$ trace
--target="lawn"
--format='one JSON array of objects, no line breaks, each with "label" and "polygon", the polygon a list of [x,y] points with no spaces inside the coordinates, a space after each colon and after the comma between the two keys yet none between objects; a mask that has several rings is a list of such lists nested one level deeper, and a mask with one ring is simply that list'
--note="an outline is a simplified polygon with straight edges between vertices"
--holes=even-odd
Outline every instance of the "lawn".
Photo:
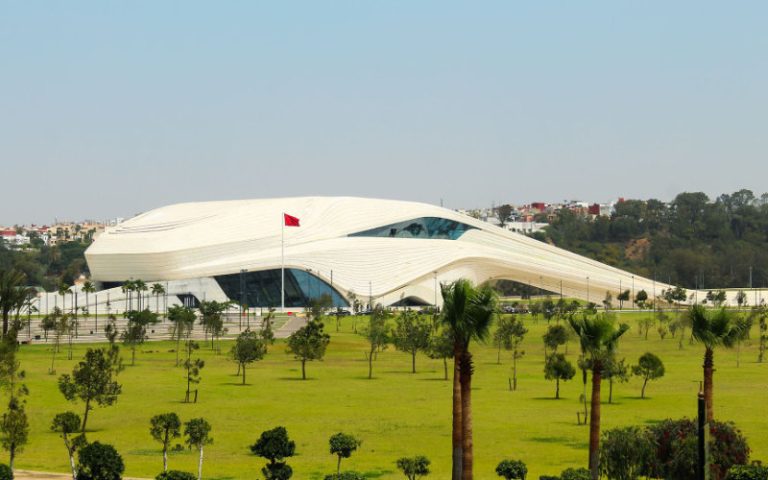
[{"label": "lawn", "polygon": [[[442,479],[450,477],[451,427],[451,382],[443,380],[443,362],[419,355],[416,374],[410,374],[410,356],[391,348],[379,355],[374,367],[374,380],[367,380],[364,339],[352,333],[352,318],[347,318],[338,334],[330,321],[331,342],[325,361],[308,364],[308,381],[300,380],[300,365],[285,353],[282,341],[272,347],[266,358],[250,367],[245,387],[235,375],[236,366],[225,354],[217,355],[204,347],[198,352],[206,360],[198,404],[182,404],[185,387],[183,370],[174,366],[173,342],[147,343],[137,357],[137,364],[119,375],[124,390],[115,406],[93,410],[89,419],[89,439],[112,443],[124,457],[127,475],[153,478],[163,467],[159,446],[149,435],[149,418],[155,414],[174,411],[185,421],[202,415],[212,424],[214,443],[205,449],[204,477],[212,479],[258,479],[263,460],[250,454],[249,447],[262,431],[283,424],[297,444],[297,456],[289,460],[296,479],[319,479],[335,470],[335,459],[328,453],[328,436],[339,431],[350,432],[364,441],[360,450],[342,462],[342,468],[368,473],[370,478],[392,479],[403,478],[394,468],[397,457],[422,454],[432,459],[432,478]],[[496,350],[490,345],[473,345],[476,365],[473,399],[476,478],[495,478],[494,467],[503,458],[523,459],[529,467],[529,478],[558,473],[568,467],[586,464],[588,427],[575,424],[582,384],[579,375],[561,386],[562,400],[553,400],[555,384],[544,379],[542,338],[547,322],[526,320],[530,330],[524,342],[525,356],[519,363],[519,390],[509,392],[510,354],[503,355],[501,365],[496,364]],[[633,364],[646,350],[658,354],[666,364],[667,376],[649,385],[645,401],[639,398],[641,382],[637,378],[615,387],[613,405],[603,405],[603,427],[651,423],[665,418],[694,417],[704,348],[686,343],[681,351],[675,338],[662,340],[652,331],[648,341],[639,336],[636,323],[639,313],[619,316],[632,327],[620,344],[620,355]],[[733,420],[748,438],[755,459],[768,460],[768,419],[763,410],[768,394],[768,364],[756,364],[757,340],[741,348],[741,367],[736,367],[736,351],[716,350],[715,413],[719,419]],[[57,389],[57,376],[48,375],[51,352],[49,345],[23,346],[20,356],[30,394],[27,407],[31,426],[30,441],[17,460],[17,468],[67,472],[68,466],[64,443],[48,428],[55,413],[71,409],[82,415],[82,404],[67,403]],[[186,450],[170,455],[170,468],[196,472],[196,453]],[[64,350],[57,361],[58,375],[72,370]],[[568,357],[575,363],[578,347],[574,340],[568,344]],[[75,346],[75,359],[81,358],[88,345]],[[607,402],[607,383],[602,397]]]}]

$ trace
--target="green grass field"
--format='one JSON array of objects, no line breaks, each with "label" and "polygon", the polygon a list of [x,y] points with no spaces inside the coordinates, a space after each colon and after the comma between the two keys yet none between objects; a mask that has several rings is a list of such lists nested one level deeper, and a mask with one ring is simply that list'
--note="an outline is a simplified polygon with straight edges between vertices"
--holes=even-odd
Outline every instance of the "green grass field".
[{"label": "green grass field", "polygon": [[[370,478],[402,479],[393,462],[401,456],[423,454],[432,459],[432,478],[443,479],[450,477],[451,425],[451,382],[443,380],[443,362],[420,355],[417,361],[418,374],[410,374],[410,356],[391,348],[379,355],[374,367],[375,380],[368,380],[363,338],[350,332],[352,319],[345,319],[340,333],[328,322],[332,339],[325,361],[308,364],[308,381],[300,380],[299,364],[285,353],[282,341],[275,345],[265,359],[248,370],[248,385],[240,386],[235,363],[204,348],[199,353],[206,361],[198,404],[183,404],[184,372],[174,365],[173,343],[145,343],[134,368],[129,366],[119,377],[124,390],[115,406],[93,410],[89,419],[89,439],[112,443],[124,457],[128,475],[153,478],[163,467],[159,446],[148,434],[150,416],[175,410],[184,420],[203,415],[212,424],[214,441],[206,450],[204,477],[214,479],[259,479],[263,460],[250,454],[249,447],[262,431],[283,424],[297,444],[297,456],[290,460],[296,479],[317,479],[335,470],[335,458],[328,453],[328,436],[342,430],[363,439],[362,448],[341,466],[370,474]],[[544,380],[542,335],[547,323],[527,321],[530,330],[524,343],[525,356],[519,364],[519,390],[509,392],[510,354],[503,355],[501,365],[496,365],[496,351],[491,345],[473,345],[476,362],[473,398],[476,478],[496,478],[493,469],[502,458],[522,459],[528,465],[530,478],[558,473],[566,467],[586,464],[588,427],[575,424],[581,389],[580,375],[561,386],[562,400],[553,400],[555,383]],[[603,405],[603,428],[632,424],[644,424],[671,417],[694,416],[704,348],[687,344],[679,351],[676,339],[661,340],[653,332],[647,341],[638,336],[635,313],[619,317],[633,328],[621,342],[619,355],[633,364],[646,350],[658,354],[666,364],[667,376],[648,385],[648,399],[640,400],[640,379],[615,386],[613,405]],[[768,398],[768,364],[756,364],[757,342],[753,341],[741,349],[741,367],[736,367],[736,351],[718,350],[715,356],[715,415],[721,419],[733,420],[748,438],[755,459],[768,460],[768,417],[763,409]],[[68,464],[62,440],[48,429],[54,414],[70,409],[82,415],[82,404],[67,403],[57,389],[57,376],[48,375],[51,347],[38,345],[22,348],[20,357],[31,393],[27,407],[31,425],[30,442],[16,460],[18,468],[67,472]],[[186,451],[170,455],[170,468],[196,472],[196,452]],[[63,350],[56,366],[59,374],[71,371],[74,361],[66,361]],[[574,340],[568,346],[569,358],[575,363],[578,347]],[[75,359],[81,358],[87,346],[76,346]],[[607,401],[607,383],[602,397]]]}]

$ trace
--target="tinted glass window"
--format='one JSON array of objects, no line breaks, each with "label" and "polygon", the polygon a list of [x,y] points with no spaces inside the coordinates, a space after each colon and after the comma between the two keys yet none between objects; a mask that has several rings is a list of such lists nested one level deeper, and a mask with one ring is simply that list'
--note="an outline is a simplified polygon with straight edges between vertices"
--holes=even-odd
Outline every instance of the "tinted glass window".
[{"label": "tinted glass window", "polygon": [[456,221],[435,217],[422,217],[416,219],[380,227],[348,235],[355,237],[379,237],[402,238],[448,239],[453,240],[457,239],[467,231],[476,228],[469,225]]},{"label": "tinted glass window", "polygon": [[[276,269],[216,276],[214,278],[230,300],[242,303],[251,307],[281,307],[281,269]],[[316,299],[325,294],[331,295],[334,307],[348,306],[348,302],[334,289],[328,283],[309,272],[298,269],[285,269],[285,307],[298,308],[307,306],[312,299]]]}]

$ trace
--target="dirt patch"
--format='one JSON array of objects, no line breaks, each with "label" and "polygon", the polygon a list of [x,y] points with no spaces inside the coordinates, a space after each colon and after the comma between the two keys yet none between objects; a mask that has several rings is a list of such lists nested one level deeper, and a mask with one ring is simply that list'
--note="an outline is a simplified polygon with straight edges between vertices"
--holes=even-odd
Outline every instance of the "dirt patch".
[{"label": "dirt patch", "polygon": [[646,258],[650,249],[651,243],[648,238],[641,238],[629,241],[625,248],[625,258],[635,261],[642,260]]}]

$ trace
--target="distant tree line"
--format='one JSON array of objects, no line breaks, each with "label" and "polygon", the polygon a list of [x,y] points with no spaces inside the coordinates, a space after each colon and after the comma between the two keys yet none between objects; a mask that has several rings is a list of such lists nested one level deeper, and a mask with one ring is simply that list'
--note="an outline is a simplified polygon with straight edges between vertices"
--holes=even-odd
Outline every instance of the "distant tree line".
[{"label": "distant tree line", "polygon": [[741,190],[731,194],[724,194],[712,199],[700,192],[678,194],[669,204],[656,200],[627,200],[617,203],[613,214],[592,219],[565,209],[558,211],[550,226],[543,231],[533,234],[535,238],[614,266],[651,278],[688,288],[744,288],[749,286],[751,270],[753,287],[768,287],[768,192],[757,198],[750,190]]}]

